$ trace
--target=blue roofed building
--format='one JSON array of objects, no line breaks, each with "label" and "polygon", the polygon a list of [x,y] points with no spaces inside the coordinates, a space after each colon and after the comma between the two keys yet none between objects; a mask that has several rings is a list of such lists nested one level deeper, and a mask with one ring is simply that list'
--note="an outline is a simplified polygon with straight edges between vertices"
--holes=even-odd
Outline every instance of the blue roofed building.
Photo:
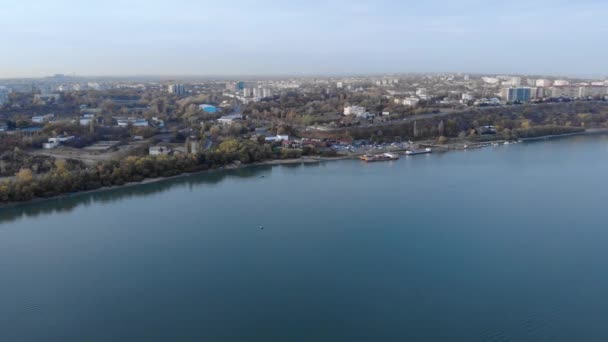
[{"label": "blue roofed building", "polygon": [[206,104],[202,104],[198,106],[200,107],[199,108],[204,111],[204,112],[213,114],[217,113],[217,107],[216,107],[212,105]]}]

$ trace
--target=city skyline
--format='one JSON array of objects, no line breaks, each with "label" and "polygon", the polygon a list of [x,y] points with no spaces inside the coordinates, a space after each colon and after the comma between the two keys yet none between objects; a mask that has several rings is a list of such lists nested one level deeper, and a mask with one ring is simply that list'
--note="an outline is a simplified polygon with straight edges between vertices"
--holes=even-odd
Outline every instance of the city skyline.
[{"label": "city skyline", "polygon": [[84,76],[275,75],[334,75],[424,72],[449,72],[553,75],[583,77],[605,77],[603,58],[608,50],[601,42],[608,31],[608,24],[595,20],[608,13],[608,3],[591,0],[582,1],[574,8],[564,1],[537,1],[533,3],[516,0],[506,3],[489,4],[476,0],[467,0],[456,3],[435,0],[422,3],[405,3],[387,0],[376,2],[332,0],[328,2],[312,1],[305,4],[286,4],[268,0],[259,2],[235,1],[225,4],[185,1],[177,5],[157,1],[136,1],[124,4],[114,0],[86,3],[65,0],[52,3],[33,1],[26,4],[5,4],[6,15],[0,27],[4,35],[6,52],[0,56],[0,78],[39,77],[60,73]]}]

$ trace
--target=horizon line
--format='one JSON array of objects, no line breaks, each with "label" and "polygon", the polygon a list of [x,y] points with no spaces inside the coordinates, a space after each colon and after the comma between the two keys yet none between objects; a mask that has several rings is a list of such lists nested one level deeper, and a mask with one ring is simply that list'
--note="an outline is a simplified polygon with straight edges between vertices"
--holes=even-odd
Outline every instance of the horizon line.
[{"label": "horizon line", "polygon": [[301,78],[316,77],[369,77],[392,76],[419,75],[435,75],[446,74],[480,76],[526,76],[530,77],[534,76],[570,78],[571,79],[608,79],[608,76],[600,76],[599,74],[594,76],[589,75],[555,74],[529,73],[511,73],[489,72],[443,71],[405,71],[401,72],[388,72],[350,73],[346,72],[326,73],[259,73],[223,74],[219,73],[215,74],[132,74],[119,75],[117,74],[96,74],[56,73],[43,76],[28,76],[0,77],[0,81],[19,80],[40,80],[61,75],[67,78],[111,78],[122,79],[145,78],[175,79],[212,78],[222,79],[247,78],[297,77]]}]

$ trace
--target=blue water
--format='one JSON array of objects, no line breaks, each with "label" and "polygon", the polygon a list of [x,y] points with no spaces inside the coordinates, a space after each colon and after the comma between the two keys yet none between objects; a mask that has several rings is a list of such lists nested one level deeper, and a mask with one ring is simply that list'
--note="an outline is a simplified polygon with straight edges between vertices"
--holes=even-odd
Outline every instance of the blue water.
[{"label": "blue water", "polygon": [[393,162],[366,164],[352,159],[318,164],[262,167],[206,174],[141,186],[55,200],[0,211],[0,341],[604,341],[608,340],[608,223],[608,136],[579,137],[489,148],[481,150],[409,157]]}]

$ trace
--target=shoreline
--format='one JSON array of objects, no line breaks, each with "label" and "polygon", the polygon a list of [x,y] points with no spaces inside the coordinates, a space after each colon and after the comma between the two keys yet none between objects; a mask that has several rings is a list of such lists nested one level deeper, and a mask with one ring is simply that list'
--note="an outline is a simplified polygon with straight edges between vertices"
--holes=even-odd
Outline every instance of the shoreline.
[{"label": "shoreline", "polygon": [[48,201],[67,198],[84,195],[91,194],[119,189],[123,189],[137,186],[157,183],[171,180],[221,171],[226,171],[242,169],[249,167],[281,165],[317,163],[328,161],[351,159],[355,158],[350,156],[340,156],[336,157],[309,157],[294,159],[285,159],[269,160],[248,164],[233,164],[214,169],[188,173],[183,173],[178,175],[166,177],[158,177],[146,179],[138,182],[132,182],[121,185],[109,186],[105,186],[95,189],[83,191],[61,194],[56,196],[35,198],[27,201],[19,202],[9,202],[0,204],[0,210],[33,204],[42,203]]},{"label": "shoreline", "polygon": [[[95,189],[77,192],[62,194],[45,198],[35,198],[28,201],[18,202],[11,202],[0,204],[0,210],[33,204],[41,203],[52,200],[61,199],[107,191],[121,189],[150,184],[214,172],[223,171],[236,170],[251,167],[264,166],[317,163],[340,160],[357,159],[362,153],[338,156],[336,157],[305,157],[294,159],[281,159],[269,160],[248,164],[244,164],[236,163],[215,169],[181,174],[168,177],[157,177],[143,180],[139,182],[132,182],[114,186],[106,186]],[[541,137],[527,138],[519,139],[523,142],[529,142],[582,135],[589,135],[604,134],[608,133],[608,128],[592,128],[582,132],[543,136]],[[445,152],[451,151],[457,149],[450,149],[447,143]],[[391,151],[398,153],[404,151]]]},{"label": "shoreline", "polygon": [[585,135],[595,135],[604,134],[608,133],[608,128],[592,128],[581,131],[583,132],[567,133],[554,135],[550,135],[538,137],[526,138],[519,139],[523,142],[527,142],[543,140],[548,140],[552,139],[572,136]]}]

